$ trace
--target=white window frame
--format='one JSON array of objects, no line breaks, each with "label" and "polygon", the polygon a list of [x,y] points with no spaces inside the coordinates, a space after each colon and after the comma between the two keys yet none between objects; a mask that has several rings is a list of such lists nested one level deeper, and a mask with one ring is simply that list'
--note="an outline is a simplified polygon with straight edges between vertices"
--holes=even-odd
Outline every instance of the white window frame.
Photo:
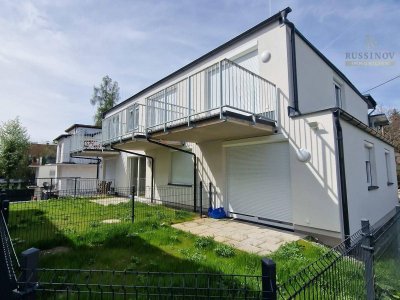
[{"label": "white window frame", "polygon": [[368,186],[368,190],[373,190],[378,188],[377,183],[377,177],[376,166],[375,153],[374,144],[370,142],[366,141],[364,141],[364,150],[366,155],[365,160],[366,184],[367,182]]},{"label": "white window frame", "polygon": [[390,151],[386,149],[385,150],[385,154],[384,152],[385,158],[386,169],[387,181],[387,185],[393,185],[392,171],[391,164],[391,158]]},{"label": "white window frame", "polygon": [[[193,186],[193,161],[192,156],[187,153],[175,150],[176,151],[171,151],[171,156],[170,161],[171,165],[170,170],[170,177],[169,184],[172,185]],[[184,159],[185,160],[181,163],[189,164],[185,167],[183,169],[181,164],[180,167],[182,168],[176,168],[176,164],[174,162],[174,156],[176,156],[177,155],[182,155],[182,159]],[[179,169],[182,173],[182,169],[188,173],[186,174],[177,174],[174,172],[179,172]]]},{"label": "white window frame", "polygon": [[[333,87],[334,85],[334,89],[335,105],[338,107],[344,109],[344,98],[343,85],[339,83],[335,80],[334,79]],[[339,98],[337,92],[337,91],[339,91]]]}]

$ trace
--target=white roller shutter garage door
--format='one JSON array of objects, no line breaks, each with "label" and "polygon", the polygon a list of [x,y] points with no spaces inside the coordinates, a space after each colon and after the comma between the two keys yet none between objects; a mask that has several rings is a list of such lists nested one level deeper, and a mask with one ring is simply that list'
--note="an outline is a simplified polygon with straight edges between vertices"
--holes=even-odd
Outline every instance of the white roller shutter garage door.
[{"label": "white roller shutter garage door", "polygon": [[289,150],[287,141],[279,143],[268,143],[252,145],[236,146],[227,148],[227,159],[228,211],[233,217],[288,228],[293,228],[292,215],[292,208],[290,186],[289,157]]}]

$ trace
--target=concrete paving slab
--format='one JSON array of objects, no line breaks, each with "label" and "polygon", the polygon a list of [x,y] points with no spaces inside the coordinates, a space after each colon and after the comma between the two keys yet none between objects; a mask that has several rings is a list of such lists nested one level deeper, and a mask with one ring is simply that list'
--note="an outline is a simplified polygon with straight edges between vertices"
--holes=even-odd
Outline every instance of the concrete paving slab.
[{"label": "concrete paving slab", "polygon": [[249,223],[232,219],[221,219],[203,218],[200,219],[172,225],[175,228],[201,236],[211,236],[218,242],[230,245],[240,250],[261,255],[266,255],[277,250],[281,246],[286,243],[302,239],[305,235],[288,231],[276,229],[258,224]]}]

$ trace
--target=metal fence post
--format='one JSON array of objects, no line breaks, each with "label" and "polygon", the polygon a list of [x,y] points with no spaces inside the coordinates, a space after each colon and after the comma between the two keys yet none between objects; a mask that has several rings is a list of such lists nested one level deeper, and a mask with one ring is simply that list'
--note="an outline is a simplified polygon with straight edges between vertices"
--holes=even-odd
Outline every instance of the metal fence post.
[{"label": "metal fence post", "polygon": [[362,249],[363,258],[365,266],[365,274],[366,296],[366,300],[374,300],[375,298],[374,274],[373,263],[374,250],[371,231],[369,220],[361,219],[361,224],[363,239],[361,247]]},{"label": "metal fence post", "polygon": [[35,248],[31,248],[26,250],[21,253],[21,265],[22,273],[20,279],[21,284],[18,289],[18,294],[24,299],[34,299],[34,291],[37,285],[37,273],[39,254],[39,249]]},{"label": "metal fence post", "polygon": [[202,191],[203,189],[203,185],[202,181],[200,181],[199,186],[199,202],[200,210],[199,208],[200,214],[200,218],[202,218],[203,212],[203,198],[202,194],[203,195]]},{"label": "metal fence post", "polygon": [[265,300],[276,300],[277,298],[276,272],[276,265],[274,261],[270,259],[266,258],[262,258],[261,262],[262,266],[262,299]]},{"label": "metal fence post", "polygon": [[76,198],[77,183],[77,179],[75,176],[74,181],[74,198]]},{"label": "metal fence post", "polygon": [[[397,250],[400,256],[400,235],[398,234],[396,235],[397,239]],[[396,222],[397,223],[395,227],[396,228],[396,232],[399,233],[400,231],[400,218],[398,218]],[[395,214],[396,216],[400,216],[400,205],[397,205],[395,209]]]},{"label": "metal fence post", "polygon": [[3,214],[6,224],[8,224],[9,216],[9,201],[7,200],[2,200],[1,205],[1,210]]},{"label": "metal fence post", "polygon": [[131,207],[131,222],[134,223],[134,219],[135,205],[135,196],[136,190],[135,186],[132,186],[131,189],[131,198],[132,202]]}]

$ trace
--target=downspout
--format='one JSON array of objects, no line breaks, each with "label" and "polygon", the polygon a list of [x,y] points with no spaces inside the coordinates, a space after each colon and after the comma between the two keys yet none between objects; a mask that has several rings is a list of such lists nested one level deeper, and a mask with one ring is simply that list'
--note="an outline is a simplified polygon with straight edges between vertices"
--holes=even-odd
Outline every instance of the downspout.
[{"label": "downspout", "polygon": [[345,170],[344,153],[343,133],[342,128],[340,122],[340,110],[338,109],[333,112],[333,116],[335,125],[335,132],[337,144],[339,171],[341,203],[342,211],[343,228],[344,234],[345,239],[350,236],[349,215],[348,207],[347,190]]},{"label": "downspout", "polygon": [[194,203],[194,211],[196,211],[197,203],[197,157],[195,153],[185,150],[178,148],[165,144],[159,142],[154,140],[152,140],[148,137],[147,136],[147,141],[154,144],[171,149],[188,154],[193,156],[194,160],[193,165],[194,163],[193,181],[193,185],[194,193],[193,197]]},{"label": "downspout", "polygon": [[295,116],[299,114],[298,93],[297,70],[296,54],[295,39],[296,30],[295,29],[295,25],[287,19],[287,15],[292,11],[289,7],[281,12],[281,23],[286,24],[289,28],[291,32],[290,35],[291,52],[292,72],[293,99],[293,107],[289,106],[288,107],[288,115],[291,116]]},{"label": "downspout", "polygon": [[83,157],[79,156],[75,156],[71,154],[70,153],[70,157],[73,158],[84,159],[91,160],[95,160],[97,161],[96,165],[97,163],[96,172],[96,179],[99,179],[99,165],[101,161],[102,160],[97,157],[98,158]]},{"label": "downspout", "polygon": [[115,150],[129,154],[133,154],[138,156],[147,158],[151,160],[151,202],[153,202],[154,198],[154,158],[151,156],[135,152],[122,149],[114,147],[115,146],[111,145],[111,149]]}]

